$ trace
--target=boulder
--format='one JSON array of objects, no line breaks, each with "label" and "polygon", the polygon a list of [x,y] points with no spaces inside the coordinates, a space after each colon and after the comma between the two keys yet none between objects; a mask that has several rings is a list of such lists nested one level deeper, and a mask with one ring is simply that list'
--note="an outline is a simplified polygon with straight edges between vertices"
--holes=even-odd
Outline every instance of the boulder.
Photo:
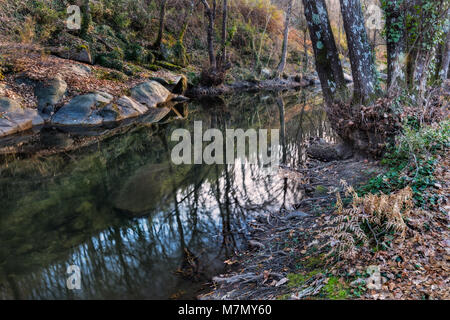
[{"label": "boulder", "polygon": [[67,71],[68,71],[79,76],[86,77],[87,77],[91,74],[92,70],[89,66],[81,64],[75,63],[76,64],[71,64],[66,67]]},{"label": "boulder", "polygon": [[165,87],[167,88],[171,86],[171,82],[170,84],[166,79],[159,77],[153,77],[149,78],[149,80],[158,82],[159,83]]},{"label": "boulder", "polygon": [[159,104],[169,101],[172,97],[172,93],[159,83],[155,81],[150,81],[141,84],[131,89],[131,97],[138,102],[150,108],[154,108]]},{"label": "boulder", "polygon": [[51,53],[59,57],[64,59],[68,59],[80,62],[89,64],[93,64],[93,60],[89,49],[85,45],[81,45],[76,48],[62,47],[55,48],[51,48]]},{"label": "boulder", "polygon": [[44,124],[44,120],[39,115],[37,111],[33,109],[26,108],[22,108],[17,102],[8,98],[0,98],[0,137],[6,136],[12,134],[30,129],[34,126],[38,126]]},{"label": "boulder", "polygon": [[325,143],[312,144],[307,150],[307,153],[311,158],[326,162],[340,160],[347,160],[353,156],[353,151],[351,147],[344,143],[333,145]]},{"label": "boulder", "polygon": [[54,112],[55,105],[61,101],[65,94],[67,89],[67,83],[59,76],[56,77],[46,82],[39,82],[36,86],[34,92],[37,98],[38,102],[38,110],[43,118],[47,120],[51,117]]},{"label": "boulder", "polygon": [[52,116],[51,123],[55,125],[61,125],[65,126],[72,125],[81,125],[83,126],[100,125],[104,122],[105,115],[103,109],[113,100],[113,96],[104,92],[98,92],[74,97],[69,103],[65,105]]},{"label": "boulder", "polygon": [[[103,115],[106,112],[110,112],[114,117],[112,121],[118,121],[123,120],[129,118],[136,117],[145,113],[148,111],[148,108],[129,97],[123,96],[114,103],[109,105],[105,107],[102,113]],[[105,122],[108,122],[109,119],[105,119]]]}]

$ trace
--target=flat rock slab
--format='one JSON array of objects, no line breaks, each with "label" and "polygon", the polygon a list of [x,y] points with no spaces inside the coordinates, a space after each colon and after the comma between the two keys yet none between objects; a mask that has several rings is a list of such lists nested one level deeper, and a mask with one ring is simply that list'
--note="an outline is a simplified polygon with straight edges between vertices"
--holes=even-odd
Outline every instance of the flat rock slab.
[{"label": "flat rock slab", "polygon": [[121,121],[126,119],[131,118],[137,117],[144,114],[148,111],[147,107],[139,103],[133,99],[127,96],[123,96],[114,103],[110,104],[104,108],[104,112],[102,113],[104,117],[106,112],[109,113],[110,117],[105,117],[105,123]]},{"label": "flat rock slab", "polygon": [[96,92],[98,93],[93,93],[74,97],[70,102],[62,107],[51,119],[51,123],[55,125],[61,125],[65,126],[74,125],[72,126],[81,125],[85,125],[89,126],[96,125],[101,125],[104,121],[104,116],[102,113],[102,109],[108,105],[113,100],[113,96],[103,92]]},{"label": "flat rock slab", "polygon": [[159,104],[166,102],[171,99],[172,93],[159,83],[155,81],[150,81],[141,84],[131,89],[131,98],[144,105],[150,108],[155,107]]},{"label": "flat rock slab", "polygon": [[44,120],[38,114],[37,110],[30,109],[26,108],[22,108],[17,102],[8,98],[0,98],[0,137],[2,137],[23,131],[30,129],[34,126],[44,125]]}]

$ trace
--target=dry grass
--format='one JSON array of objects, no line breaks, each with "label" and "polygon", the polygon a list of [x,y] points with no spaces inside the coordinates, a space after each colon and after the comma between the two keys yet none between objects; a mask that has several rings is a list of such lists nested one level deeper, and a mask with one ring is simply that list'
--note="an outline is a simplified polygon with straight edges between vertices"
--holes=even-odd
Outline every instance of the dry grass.
[{"label": "dry grass", "polygon": [[340,258],[355,258],[358,252],[358,245],[362,244],[367,247],[370,243],[372,239],[378,247],[383,244],[385,235],[391,232],[404,239],[407,228],[404,218],[410,215],[414,205],[413,200],[413,193],[409,186],[397,192],[388,195],[382,194],[378,195],[370,194],[360,198],[353,187],[347,185],[345,181],[341,181],[344,187],[346,196],[352,196],[352,202],[349,208],[344,209],[342,201],[339,193],[337,195],[337,216],[330,220],[327,230],[322,236],[330,238],[324,246],[331,246],[328,256],[334,254]]}]

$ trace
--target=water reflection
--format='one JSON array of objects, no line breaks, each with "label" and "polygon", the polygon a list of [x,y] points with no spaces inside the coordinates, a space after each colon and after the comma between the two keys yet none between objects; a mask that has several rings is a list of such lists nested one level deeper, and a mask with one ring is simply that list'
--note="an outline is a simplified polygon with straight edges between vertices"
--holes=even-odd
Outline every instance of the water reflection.
[{"label": "water reflection", "polygon": [[[237,161],[235,165],[192,165],[174,166],[170,160],[170,151],[174,144],[170,140],[171,131],[181,127],[193,131],[193,121],[203,120],[203,128],[265,128],[280,128],[280,151],[283,162],[292,167],[300,165],[305,158],[305,146],[311,138],[334,139],[324,111],[320,108],[321,98],[308,90],[295,94],[249,94],[190,103],[188,118],[156,126],[136,127],[123,134],[110,138],[95,146],[67,154],[61,154],[49,157],[9,161],[0,165],[0,194],[2,201],[0,217],[0,299],[80,299],[99,298],[122,299],[144,298],[157,299],[194,297],[201,284],[223,268],[223,261],[242,245],[247,232],[246,222],[255,215],[290,207],[301,199],[302,193],[300,186],[284,177],[243,161]],[[78,265],[81,269],[81,290],[68,291],[66,270],[69,265]]]}]

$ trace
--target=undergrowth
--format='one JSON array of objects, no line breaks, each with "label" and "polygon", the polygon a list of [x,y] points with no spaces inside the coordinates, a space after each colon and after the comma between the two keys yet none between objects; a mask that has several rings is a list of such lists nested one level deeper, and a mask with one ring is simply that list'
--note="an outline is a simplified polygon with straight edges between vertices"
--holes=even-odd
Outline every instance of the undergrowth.
[{"label": "undergrowth", "polygon": [[350,205],[345,208],[339,193],[337,193],[336,217],[330,220],[328,227],[322,235],[328,240],[323,247],[329,247],[328,256],[333,256],[338,258],[349,259],[356,257],[360,247],[368,247],[372,245],[374,250],[385,249],[389,247],[393,239],[404,238],[408,227],[407,222],[409,217],[416,208],[424,208],[436,206],[441,201],[441,196],[430,188],[439,186],[433,176],[438,159],[449,148],[450,122],[446,121],[432,126],[419,126],[416,122],[409,121],[404,128],[404,132],[398,136],[395,145],[391,146],[381,163],[389,168],[386,173],[378,175],[356,191],[342,180],[345,191],[346,200],[350,200]]},{"label": "undergrowth", "polygon": [[388,167],[388,171],[370,180],[368,183],[357,190],[359,195],[362,196],[370,193],[375,194],[383,193],[388,194],[402,189],[408,186],[411,187],[416,205],[420,207],[431,206],[436,205],[438,198],[432,193],[425,192],[428,188],[434,186],[436,182],[433,176],[437,160],[437,156],[445,151],[449,147],[450,137],[450,122],[448,120],[434,126],[426,126],[420,127],[416,122],[411,121],[405,126],[404,133],[398,137],[396,144],[389,147],[388,152],[380,163]]}]

